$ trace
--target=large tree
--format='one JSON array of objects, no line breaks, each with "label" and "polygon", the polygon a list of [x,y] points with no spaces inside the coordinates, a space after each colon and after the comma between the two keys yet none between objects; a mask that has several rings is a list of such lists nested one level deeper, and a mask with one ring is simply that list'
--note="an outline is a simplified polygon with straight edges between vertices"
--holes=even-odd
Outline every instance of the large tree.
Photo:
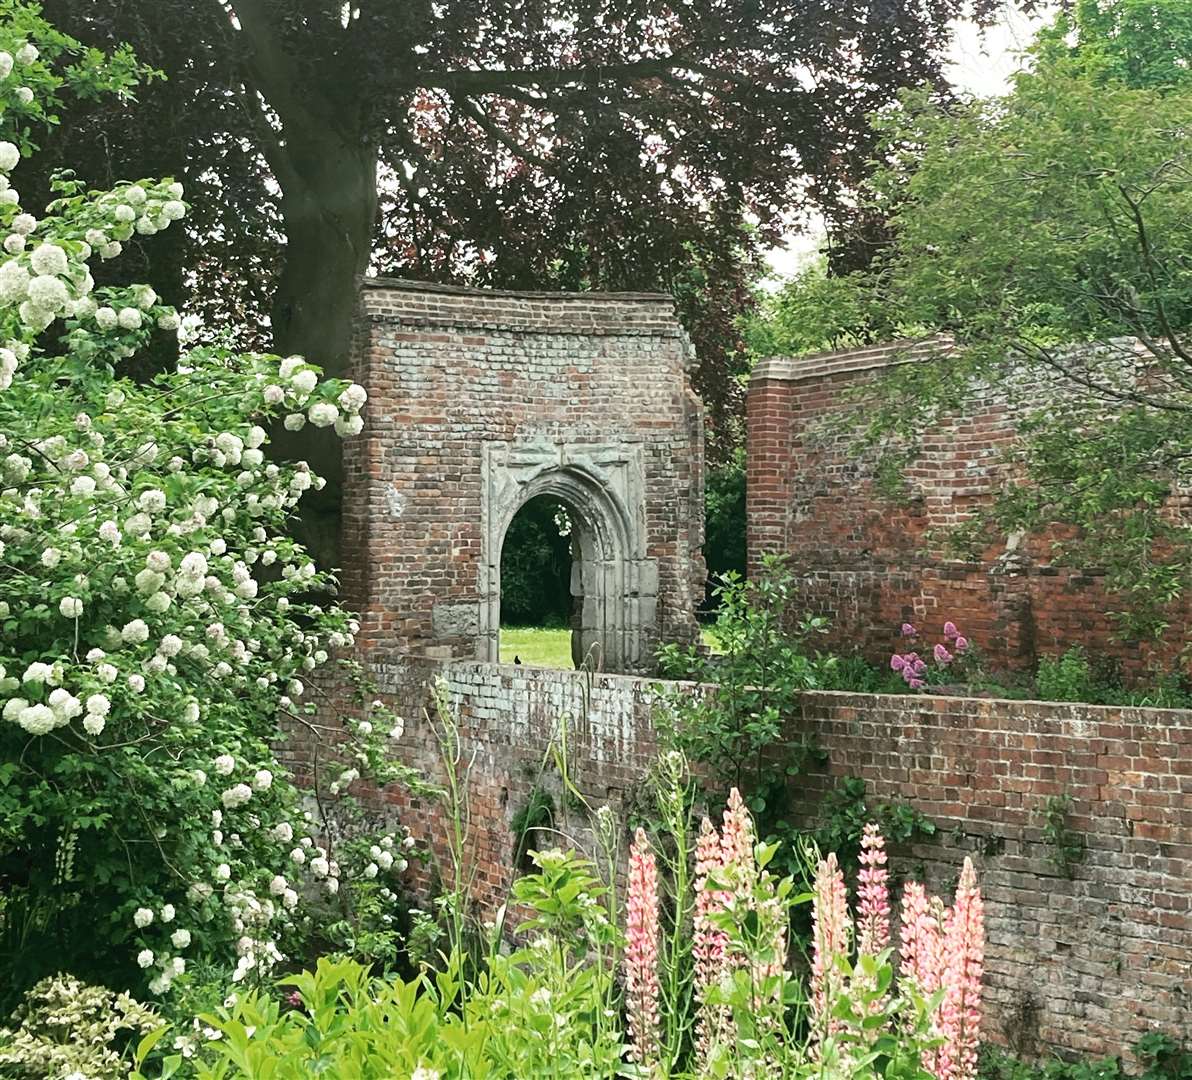
[{"label": "large tree", "polygon": [[272,344],[281,351],[304,351],[335,372],[345,362],[356,278],[370,266],[411,276],[517,287],[665,288],[677,294],[706,361],[698,380],[718,419],[731,415],[740,393],[731,312],[745,301],[759,251],[775,241],[809,200],[842,223],[874,142],[866,117],[905,86],[939,81],[952,18],[989,15],[997,0],[775,0],[437,0],[336,2],[289,0],[46,0],[46,12],[73,34],[98,44],[128,41],[169,79],[143,90],[140,109],[73,119],[64,132],[95,177],[165,170],[185,178],[197,212],[190,236],[199,268],[190,280],[213,302],[250,316],[270,293]]}]

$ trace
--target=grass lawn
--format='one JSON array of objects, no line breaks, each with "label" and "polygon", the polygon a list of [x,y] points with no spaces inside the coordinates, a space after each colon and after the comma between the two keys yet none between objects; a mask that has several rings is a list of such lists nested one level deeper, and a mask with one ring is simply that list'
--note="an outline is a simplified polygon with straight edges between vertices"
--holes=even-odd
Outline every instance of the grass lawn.
[{"label": "grass lawn", "polygon": [[[566,628],[502,627],[500,639],[500,659],[502,663],[513,663],[516,655],[524,665],[554,668],[572,669],[571,648],[571,631]],[[703,642],[714,651],[719,651],[716,641],[709,628],[702,629]]]}]

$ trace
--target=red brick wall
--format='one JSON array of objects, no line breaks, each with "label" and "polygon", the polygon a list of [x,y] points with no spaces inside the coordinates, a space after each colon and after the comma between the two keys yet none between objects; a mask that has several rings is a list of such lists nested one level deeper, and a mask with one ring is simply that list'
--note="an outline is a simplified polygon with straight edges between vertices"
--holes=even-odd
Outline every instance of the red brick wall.
[{"label": "red brick wall", "polygon": [[[934,892],[950,892],[965,854],[976,863],[986,904],[988,1036],[1025,1054],[1055,1050],[1095,1054],[1124,1052],[1139,1035],[1155,1028],[1179,1036],[1192,1028],[1192,713],[963,698],[824,693],[805,694],[803,727],[827,753],[828,765],[799,779],[792,794],[806,819],[813,818],[822,796],[843,775],[862,777],[873,801],[907,800],[937,825],[935,837],[892,854],[893,873],[925,880]],[[656,751],[652,728],[656,685],[644,679],[462,662],[442,665],[414,661],[375,669],[386,696],[406,720],[399,753],[440,780],[437,746],[425,716],[435,675],[444,675],[461,726],[463,763],[471,762],[471,848],[478,870],[474,892],[483,912],[491,913],[507,898],[514,844],[510,824],[538,784],[554,795],[563,836],[546,842],[592,848],[586,817],[561,799],[559,776],[544,760],[565,716],[570,779],[593,806],[609,803],[624,823],[632,810],[652,812],[646,776]],[[1074,800],[1067,823],[1086,847],[1070,881],[1050,860],[1055,851],[1043,834],[1048,798],[1067,794]],[[386,796],[406,824],[439,850],[446,826],[438,805],[394,790]]]},{"label": "red brick wall", "polygon": [[944,620],[954,620],[996,668],[1031,670],[1041,655],[1055,655],[1078,643],[1093,655],[1114,658],[1127,674],[1139,675],[1154,663],[1169,663],[1184,645],[1188,611],[1175,620],[1163,643],[1120,642],[1107,612],[1114,603],[1100,586],[1100,573],[1054,565],[1050,536],[988,551],[980,562],[959,562],[943,544],[948,528],[968,518],[1007,481],[998,456],[1016,438],[1013,413],[995,395],[976,401],[967,415],[948,419],[924,435],[898,494],[888,494],[876,483],[874,455],[856,455],[845,415],[857,405],[846,397],[898,362],[930,362],[930,351],[894,346],[762,362],[753,375],[748,396],[747,546],[752,571],[766,553],[786,553],[801,581],[801,609],[832,617],[831,646],[859,650],[878,662],[889,658],[900,624],[909,620],[937,640]]},{"label": "red brick wall", "polygon": [[468,289],[388,279],[365,280],[356,324],[354,377],[368,389],[364,434],[345,445],[345,493],[342,534],[344,597],[362,616],[361,642],[372,657],[413,653],[441,658],[482,656],[471,627],[480,598],[482,443],[537,439],[583,446],[629,446],[641,454],[647,558],[658,565],[656,633],[642,653],[651,656],[658,637],[683,641],[696,636],[695,606],[704,593],[702,411],[685,378],[692,356],[669,297],[647,294],[547,294]]}]

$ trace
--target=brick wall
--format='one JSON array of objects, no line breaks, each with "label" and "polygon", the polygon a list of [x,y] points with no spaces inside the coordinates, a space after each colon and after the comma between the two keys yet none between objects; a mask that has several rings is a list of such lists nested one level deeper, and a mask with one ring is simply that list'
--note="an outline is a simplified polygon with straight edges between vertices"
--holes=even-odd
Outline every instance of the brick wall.
[{"label": "brick wall", "polygon": [[693,358],[668,297],[642,294],[544,294],[469,289],[369,278],[362,288],[355,335],[355,376],[369,391],[364,433],[345,448],[345,498],[342,545],[345,595],[362,616],[362,643],[370,654],[494,659],[496,579],[506,516],[556,473],[592,505],[573,507],[582,516],[619,515],[618,520],[586,522],[594,540],[620,545],[615,561],[604,547],[594,553],[591,569],[611,581],[607,610],[589,602],[587,616],[595,623],[621,603],[636,633],[625,667],[645,664],[659,638],[690,640],[698,633],[693,613],[704,588],[702,411],[686,380]]},{"label": "brick wall", "polygon": [[[944,545],[948,528],[968,518],[1008,480],[998,458],[1016,438],[1013,412],[997,394],[973,399],[965,416],[948,418],[925,434],[896,495],[876,483],[876,455],[856,453],[847,413],[857,408],[856,392],[899,362],[931,362],[932,347],[900,345],[760,362],[753,375],[748,393],[747,540],[750,569],[756,569],[764,553],[787,553],[801,581],[801,608],[832,617],[831,645],[842,650],[857,647],[873,660],[888,660],[900,623],[910,620],[936,639],[944,620],[955,620],[997,668],[1032,670],[1041,655],[1056,655],[1075,643],[1118,662],[1127,675],[1138,675],[1154,664],[1169,664],[1183,646],[1188,612],[1178,613],[1166,640],[1160,643],[1116,641],[1100,571],[1060,567],[1052,561],[1052,536],[1011,542],[986,551],[979,562],[959,562]],[[1040,395],[1060,390],[1040,386]]]},{"label": "brick wall", "polygon": [[[1192,894],[1192,713],[953,698],[816,693],[805,695],[803,725],[828,753],[829,765],[799,781],[795,796],[806,817],[813,816],[820,797],[841,775],[861,776],[876,800],[908,800],[938,825],[934,839],[893,853],[892,870],[924,879],[937,892],[952,889],[964,854],[975,858],[986,903],[988,940],[986,990],[990,1036],[1028,1055],[1050,1049],[1086,1053],[1121,1053],[1142,1033],[1156,1028],[1178,1036],[1192,1029]],[[554,796],[563,832],[584,847],[591,842],[585,819],[561,798],[558,775],[542,761],[565,716],[570,778],[594,806],[607,802],[622,816],[649,803],[643,780],[653,756],[653,683],[637,678],[458,662],[441,666],[414,660],[375,669],[386,696],[406,719],[401,751],[408,761],[439,777],[436,744],[424,715],[435,674],[443,673],[461,725],[463,762],[471,762],[472,848],[478,870],[475,892],[483,910],[491,913],[505,898],[515,852],[510,823],[539,783]],[[1054,851],[1043,835],[1047,798],[1068,794],[1074,799],[1068,822],[1087,847],[1070,881],[1049,860]],[[415,833],[438,845],[445,829],[438,807],[395,791],[386,796]]]}]

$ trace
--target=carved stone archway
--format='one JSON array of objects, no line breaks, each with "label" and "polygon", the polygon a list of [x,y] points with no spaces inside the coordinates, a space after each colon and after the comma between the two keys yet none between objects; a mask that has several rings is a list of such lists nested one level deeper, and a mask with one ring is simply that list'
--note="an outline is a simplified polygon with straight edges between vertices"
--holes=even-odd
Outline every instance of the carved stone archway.
[{"label": "carved stone archway", "polygon": [[482,446],[482,472],[479,636],[481,659],[499,660],[501,591],[500,566],[505,535],[515,515],[531,499],[549,495],[564,504],[574,516],[572,594],[582,598],[572,652],[597,669],[624,672],[645,671],[651,666],[647,648],[657,621],[658,568],[655,560],[647,558],[645,491],[642,446],[632,443],[618,445],[556,442],[541,437],[519,442],[489,441]]}]

